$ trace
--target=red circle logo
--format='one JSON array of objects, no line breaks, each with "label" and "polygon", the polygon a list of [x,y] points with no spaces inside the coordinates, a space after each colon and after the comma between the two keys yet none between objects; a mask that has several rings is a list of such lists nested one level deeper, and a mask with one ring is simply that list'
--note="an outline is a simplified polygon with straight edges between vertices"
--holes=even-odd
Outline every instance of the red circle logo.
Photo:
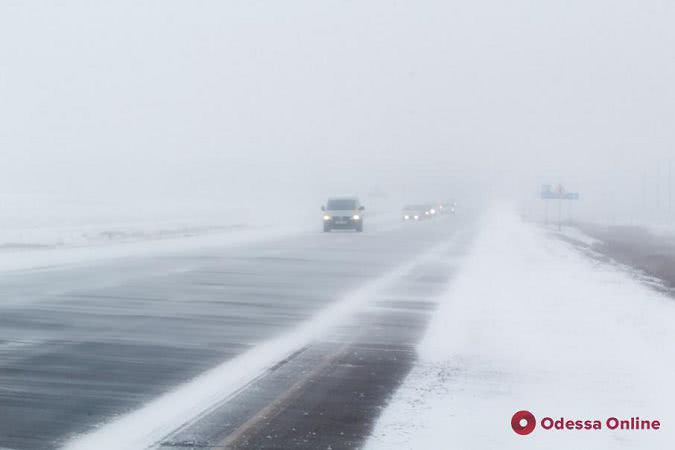
[{"label": "red circle logo", "polygon": [[534,416],[530,411],[522,410],[517,412],[512,416],[511,423],[512,428],[514,432],[520,435],[527,435],[531,433],[535,428],[536,424],[536,420]]}]

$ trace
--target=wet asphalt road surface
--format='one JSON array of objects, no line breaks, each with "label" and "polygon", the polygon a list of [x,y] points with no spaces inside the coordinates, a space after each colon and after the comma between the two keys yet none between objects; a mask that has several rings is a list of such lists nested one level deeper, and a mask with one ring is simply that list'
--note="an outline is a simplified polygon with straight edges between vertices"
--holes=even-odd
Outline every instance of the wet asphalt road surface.
[{"label": "wet asphalt road surface", "polygon": [[362,446],[390,396],[405,378],[416,359],[415,346],[435,308],[434,298],[441,294],[456,271],[461,253],[470,241],[464,236],[449,252],[438,260],[421,265],[373,298],[371,307],[347,321],[320,340],[305,348],[205,417],[164,440],[157,448],[278,449],[354,449]]},{"label": "wet asphalt road surface", "polygon": [[[417,224],[371,227],[364,233],[311,233],[236,247],[204,249],[154,257],[120,259],[94,264],[0,274],[0,449],[55,449],[72,435],[87,432],[119,415],[126,413],[197,375],[309,319],[317,311],[409,259],[471,227],[471,219],[455,217]],[[166,439],[165,445],[180,444],[179,433],[212,445],[248,448],[316,448],[310,438],[319,430],[336,442],[333,448],[358,446],[388,396],[407,371],[414,357],[412,346],[422,330],[430,309],[428,301],[450,275],[450,270],[438,272],[438,267],[417,268],[413,280],[405,278],[394,292],[377,300],[379,307],[352,320],[277,368],[274,374],[209,416]],[[268,412],[275,420],[262,419]]]}]

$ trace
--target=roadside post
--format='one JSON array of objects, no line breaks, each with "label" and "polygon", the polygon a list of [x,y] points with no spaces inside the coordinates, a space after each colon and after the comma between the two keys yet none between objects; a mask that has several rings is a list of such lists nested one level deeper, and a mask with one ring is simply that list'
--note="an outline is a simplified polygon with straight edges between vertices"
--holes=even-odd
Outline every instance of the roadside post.
[{"label": "roadside post", "polygon": [[[564,188],[562,184],[558,184],[554,189],[551,184],[541,185],[540,198],[545,201],[548,200],[558,200],[558,230],[561,231],[562,215],[562,204],[563,200],[579,200],[580,196],[579,193],[573,192],[567,192]],[[546,217],[546,224],[548,224],[548,203],[545,203]],[[570,221],[571,223],[571,216]]]}]

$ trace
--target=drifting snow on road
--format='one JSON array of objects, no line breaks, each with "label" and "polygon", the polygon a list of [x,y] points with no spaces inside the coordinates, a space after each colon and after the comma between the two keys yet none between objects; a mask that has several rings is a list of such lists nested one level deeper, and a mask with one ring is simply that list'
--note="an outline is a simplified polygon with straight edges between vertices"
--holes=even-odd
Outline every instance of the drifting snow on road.
[{"label": "drifting snow on road", "polygon": [[[380,418],[366,448],[370,450],[449,448],[529,448],[533,449],[612,448],[663,449],[675,438],[672,425],[675,391],[672,387],[675,353],[671,345],[675,337],[675,305],[671,299],[651,289],[621,270],[586,259],[566,244],[547,235],[543,230],[524,222],[511,210],[499,207],[483,217],[482,230],[467,261],[444,297],[423,341],[419,344],[419,361]],[[538,421],[545,417],[577,420],[636,417],[661,420],[661,430],[543,430],[538,422],[533,434],[519,437],[510,427],[511,416],[522,408],[533,412]]]},{"label": "drifting snow on road", "polygon": [[66,444],[64,448],[69,450],[106,449],[126,449],[131,450],[149,448],[160,444],[162,438],[196,420],[262,375],[273,366],[280,363],[299,350],[361,308],[369,306],[376,293],[394,281],[405,276],[414,268],[431,260],[437,259],[442,252],[456,241],[450,239],[403,263],[384,275],[365,285],[325,308],[309,320],[282,336],[278,336],[254,347],[250,350],[212,369],[172,391],[134,411],[98,428],[90,434],[76,437]]}]

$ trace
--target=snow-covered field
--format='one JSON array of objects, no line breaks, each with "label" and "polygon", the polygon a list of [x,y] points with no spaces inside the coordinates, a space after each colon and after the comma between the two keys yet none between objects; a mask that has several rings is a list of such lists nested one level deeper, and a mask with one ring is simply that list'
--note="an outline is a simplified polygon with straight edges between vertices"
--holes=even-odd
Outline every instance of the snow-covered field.
[{"label": "snow-covered field", "polygon": [[[125,200],[95,199],[86,196],[76,199],[52,195],[18,195],[0,194],[0,271],[15,270],[64,264],[83,263],[110,258],[143,255],[159,252],[170,252],[206,246],[223,245],[277,237],[304,231],[320,229],[320,202],[305,198],[293,199],[290,203],[273,199],[240,200],[239,203],[224,200],[222,204],[210,200],[166,198],[162,200],[140,198],[136,201]],[[398,227],[398,210],[389,204],[376,204],[367,213],[367,226],[387,224]]]},{"label": "snow-covered field", "polygon": [[675,224],[662,224],[658,225],[647,225],[645,228],[651,233],[656,236],[672,240],[675,239]]},{"label": "snow-covered field", "polygon": [[81,198],[77,200],[47,195],[5,195],[0,195],[0,271],[19,270],[57,265],[86,263],[113,258],[149,255],[211,246],[236,244],[286,235],[304,229],[300,220],[280,220],[277,214],[272,221],[262,211],[241,206],[221,207],[211,204],[169,199],[162,202],[139,201],[122,203],[104,199]]},{"label": "snow-covered field", "polygon": [[[485,215],[479,237],[463,268],[440,301],[438,310],[419,348],[419,361],[380,418],[367,445],[368,450],[461,448],[465,449],[660,449],[671,448],[675,438],[675,388],[672,381],[675,374],[675,300],[652,290],[618,268],[590,260],[535,225],[522,222],[509,208],[497,208]],[[603,430],[543,430],[540,422],[543,417],[602,421]],[[662,428],[657,431],[607,429],[604,422],[608,417],[627,418],[659,419]],[[525,409],[534,413],[538,423],[533,433],[523,437],[513,432],[510,423],[513,413]]]},{"label": "snow-covered field", "polygon": [[99,199],[84,196],[77,199],[54,195],[2,194],[0,198],[0,251],[12,251],[92,245],[102,245],[191,236],[240,230],[255,225],[264,225],[269,223],[260,219],[261,214],[257,216],[241,207],[227,207],[223,205],[200,203],[194,200],[166,198],[162,201],[142,199],[121,201],[103,198]]}]

